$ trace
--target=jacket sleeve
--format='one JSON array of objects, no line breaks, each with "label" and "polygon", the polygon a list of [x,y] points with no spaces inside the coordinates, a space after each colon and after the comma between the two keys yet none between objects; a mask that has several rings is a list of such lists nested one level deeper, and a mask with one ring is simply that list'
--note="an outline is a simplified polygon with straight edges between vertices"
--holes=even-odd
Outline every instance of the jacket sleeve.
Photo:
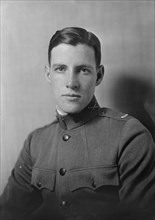
[{"label": "jacket sleeve", "polygon": [[31,135],[29,135],[29,136],[26,141],[25,140],[24,146],[20,154],[13,170],[6,186],[3,193],[0,198],[0,212],[1,220],[9,220],[28,219],[29,214],[39,206],[41,202],[41,196],[31,185],[32,160],[31,159],[30,153]]},{"label": "jacket sleeve", "polygon": [[137,213],[137,215],[141,214],[141,218],[138,215],[137,219],[146,219],[144,216],[147,217],[151,216],[151,219],[154,214],[155,194],[155,146],[151,135],[147,129],[137,120],[132,118],[127,121],[122,131],[119,154],[119,167],[120,183],[121,185],[119,193],[121,202],[126,206],[131,207],[132,211]]}]

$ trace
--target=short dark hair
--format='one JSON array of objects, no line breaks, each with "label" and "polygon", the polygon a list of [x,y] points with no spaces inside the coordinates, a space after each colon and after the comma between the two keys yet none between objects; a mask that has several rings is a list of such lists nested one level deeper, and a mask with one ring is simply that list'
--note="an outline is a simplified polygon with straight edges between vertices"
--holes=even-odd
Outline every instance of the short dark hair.
[{"label": "short dark hair", "polygon": [[48,61],[50,65],[51,57],[51,53],[52,49],[62,43],[67,44],[69,44],[75,46],[79,44],[84,44],[93,48],[95,53],[95,55],[96,65],[99,66],[101,61],[101,45],[99,40],[96,35],[82,28],[78,27],[67,27],[63,29],[56,31],[56,32],[51,39],[49,44],[48,53]]}]

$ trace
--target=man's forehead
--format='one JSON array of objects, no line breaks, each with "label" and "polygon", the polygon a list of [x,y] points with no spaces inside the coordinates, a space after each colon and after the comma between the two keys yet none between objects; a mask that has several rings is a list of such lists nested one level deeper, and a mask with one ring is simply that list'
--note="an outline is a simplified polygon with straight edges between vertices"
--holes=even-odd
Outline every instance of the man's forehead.
[{"label": "man's forehead", "polygon": [[70,49],[77,50],[81,49],[86,50],[94,51],[94,48],[93,47],[86,44],[80,43],[79,43],[75,45],[63,43],[58,44],[57,46],[53,47],[54,48],[50,51],[52,52],[56,50],[65,50]]},{"label": "man's forehead", "polygon": [[74,60],[83,60],[83,59],[88,62],[95,62],[95,53],[93,48],[85,44],[79,44],[75,45],[75,46],[70,44],[66,44],[62,43],[52,49],[51,54],[51,63],[52,61],[55,62],[57,60],[63,59],[64,60],[69,60],[69,59],[73,61]]}]

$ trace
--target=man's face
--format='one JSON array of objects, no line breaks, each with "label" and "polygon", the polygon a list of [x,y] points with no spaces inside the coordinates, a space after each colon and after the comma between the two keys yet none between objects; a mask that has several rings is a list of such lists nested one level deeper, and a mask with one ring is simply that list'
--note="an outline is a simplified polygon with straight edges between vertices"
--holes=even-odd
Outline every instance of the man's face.
[{"label": "man's face", "polygon": [[88,105],[92,98],[95,90],[95,86],[99,84],[101,80],[97,80],[97,71],[95,57],[94,49],[86,45],[80,44],[76,46],[65,44],[60,44],[53,48],[51,52],[51,65],[47,71],[47,75],[51,82],[55,97],[57,107],[61,112],[66,113],[76,113],[82,110]]}]

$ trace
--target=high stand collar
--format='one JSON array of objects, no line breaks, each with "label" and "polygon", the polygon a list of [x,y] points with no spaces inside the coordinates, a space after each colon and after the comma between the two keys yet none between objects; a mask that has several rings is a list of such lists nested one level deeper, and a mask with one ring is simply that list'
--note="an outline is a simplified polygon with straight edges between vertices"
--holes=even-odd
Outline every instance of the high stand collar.
[{"label": "high stand collar", "polygon": [[67,130],[73,129],[82,125],[94,118],[98,113],[100,109],[100,107],[95,97],[94,95],[91,101],[80,113],[72,114],[68,114],[64,116],[60,115],[56,110],[56,116],[60,126],[62,129]]}]

